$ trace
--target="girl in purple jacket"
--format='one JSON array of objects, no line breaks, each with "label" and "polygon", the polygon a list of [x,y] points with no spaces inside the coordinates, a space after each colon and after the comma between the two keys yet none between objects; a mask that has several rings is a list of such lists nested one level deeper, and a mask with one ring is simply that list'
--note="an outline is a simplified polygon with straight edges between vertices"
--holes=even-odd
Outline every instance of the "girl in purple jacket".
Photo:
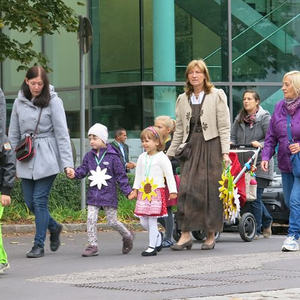
[{"label": "girl in purple jacket", "polygon": [[123,244],[122,253],[126,254],[130,252],[133,246],[133,235],[126,227],[126,226],[117,219],[117,208],[118,204],[117,193],[117,182],[122,192],[131,199],[130,193],[132,192],[125,170],[118,153],[114,150],[110,144],[107,144],[108,136],[107,126],[97,123],[89,129],[88,134],[90,145],[92,149],[84,156],[82,164],[73,172],[67,175],[71,178],[81,179],[89,175],[90,185],[87,193],[88,215],[87,222],[88,244],[81,256],[87,257],[99,255],[98,249],[97,236],[97,224],[99,208],[103,208],[107,218],[108,225],[118,231],[123,238]]},{"label": "girl in purple jacket", "polygon": [[[282,173],[282,181],[285,203],[290,210],[288,235],[282,246],[282,251],[299,251],[299,246],[297,240],[299,239],[300,231],[300,177],[295,177],[292,172],[292,168],[290,158],[291,155],[300,152],[300,71],[292,71],[285,74],[283,78],[283,84],[282,88],[284,95],[284,99],[280,101],[276,104],[275,108],[266,137],[262,154],[262,159],[261,166],[263,170],[267,171],[269,165],[269,161],[274,154],[276,145],[278,144],[278,153],[277,157],[278,161],[278,166]],[[287,129],[287,116],[290,116],[291,130],[293,140],[290,144]]]}]

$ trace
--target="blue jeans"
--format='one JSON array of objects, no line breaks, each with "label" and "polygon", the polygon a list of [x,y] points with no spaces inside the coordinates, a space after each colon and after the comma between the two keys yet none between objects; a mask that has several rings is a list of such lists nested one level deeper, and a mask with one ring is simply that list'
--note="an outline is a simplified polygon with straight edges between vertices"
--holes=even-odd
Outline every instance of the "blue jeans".
[{"label": "blue jeans", "polygon": [[293,236],[297,239],[299,238],[300,230],[300,178],[298,177],[293,177],[295,176],[291,173],[282,173],[282,181],[284,197],[286,206],[290,209],[289,221],[289,225],[288,236]]},{"label": "blue jeans", "polygon": [[266,208],[262,200],[262,196],[264,189],[265,188],[257,188],[257,198],[255,201],[251,202],[251,209],[256,221],[257,229],[257,235],[261,234],[261,229],[264,228],[268,228],[272,222],[273,220],[270,214]]},{"label": "blue jeans", "polygon": [[48,200],[51,188],[54,181],[56,175],[55,175],[37,180],[26,179],[22,179],[22,188],[25,202],[30,211],[35,215],[36,232],[34,240],[34,244],[40,247],[44,247],[44,243],[46,238],[47,227],[51,231],[55,231],[58,225],[56,221],[50,216],[48,209]]}]

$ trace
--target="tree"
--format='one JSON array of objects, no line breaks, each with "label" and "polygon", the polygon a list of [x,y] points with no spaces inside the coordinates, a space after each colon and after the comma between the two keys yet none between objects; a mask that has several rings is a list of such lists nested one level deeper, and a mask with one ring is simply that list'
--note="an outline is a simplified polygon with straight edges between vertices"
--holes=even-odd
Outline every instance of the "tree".
[{"label": "tree", "polygon": [[[12,30],[30,33],[38,36],[42,36],[47,34],[51,35],[57,32],[59,33],[61,28],[62,28],[69,32],[75,32],[78,28],[78,19],[73,9],[67,6],[63,0],[0,0],[0,62],[9,59],[21,62],[17,70],[25,69],[30,65],[37,63],[49,70],[47,66],[48,60],[44,54],[33,49],[33,44],[30,38],[24,43],[11,38],[7,33]],[[82,3],[77,1],[77,5],[85,5]]]}]

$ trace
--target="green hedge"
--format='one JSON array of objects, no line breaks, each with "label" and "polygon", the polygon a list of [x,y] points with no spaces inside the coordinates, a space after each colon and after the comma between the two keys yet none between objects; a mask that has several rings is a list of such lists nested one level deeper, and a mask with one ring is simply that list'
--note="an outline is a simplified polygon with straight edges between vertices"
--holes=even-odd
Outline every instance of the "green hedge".
[{"label": "green hedge", "polygon": [[[81,211],[80,180],[71,180],[67,178],[65,174],[59,174],[56,178],[50,193],[49,206],[50,213],[57,221],[65,223],[76,222],[86,222],[86,211]],[[2,220],[7,223],[32,223],[34,217],[29,211],[25,204],[21,188],[21,180],[16,180],[14,188],[11,195],[12,199],[12,202],[10,206],[5,208],[4,214]],[[135,205],[135,201],[130,201],[118,190],[118,197],[119,203],[118,212],[118,216],[123,222],[131,221],[135,218],[133,213]],[[134,178],[134,174],[128,174],[129,181],[132,187]],[[102,211],[99,217],[100,221],[104,221],[104,215]],[[88,187],[88,180],[87,182],[87,189]]]}]

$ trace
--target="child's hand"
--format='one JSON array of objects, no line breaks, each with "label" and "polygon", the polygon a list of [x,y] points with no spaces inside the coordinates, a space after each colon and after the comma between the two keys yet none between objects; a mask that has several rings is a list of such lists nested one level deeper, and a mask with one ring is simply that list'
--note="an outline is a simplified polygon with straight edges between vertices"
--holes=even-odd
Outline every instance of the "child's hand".
[{"label": "child's hand", "polygon": [[126,165],[126,168],[129,169],[134,169],[136,167],[136,163],[132,162],[128,162]]},{"label": "child's hand", "polygon": [[2,193],[1,198],[1,202],[2,206],[9,206],[11,202],[11,197],[8,195],[3,195]]},{"label": "child's hand", "polygon": [[131,200],[135,199],[136,197],[137,199],[137,190],[132,190],[132,192],[128,195],[128,199]]},{"label": "child's hand", "polygon": [[169,199],[173,199],[177,198],[177,193],[171,193],[170,192]]}]

